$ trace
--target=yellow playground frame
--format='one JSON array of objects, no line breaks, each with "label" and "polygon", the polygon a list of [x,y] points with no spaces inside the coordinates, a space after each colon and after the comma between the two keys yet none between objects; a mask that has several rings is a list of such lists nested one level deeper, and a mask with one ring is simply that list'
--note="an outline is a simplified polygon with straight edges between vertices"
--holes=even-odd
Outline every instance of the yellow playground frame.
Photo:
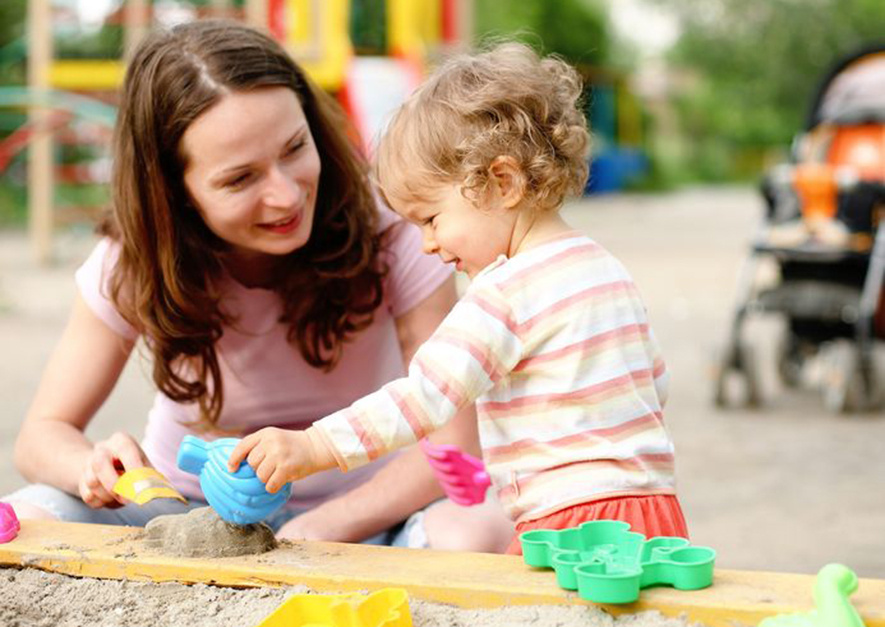
[{"label": "yellow playground frame", "polygon": [[[331,93],[343,89],[353,51],[349,30],[351,0],[244,0],[245,22],[268,30],[281,41],[320,86]],[[37,95],[51,90],[86,91],[114,91],[121,86],[125,70],[125,59],[149,27],[151,20],[151,0],[125,0],[123,8],[124,44],[124,59],[53,59],[51,34],[52,0],[28,0],[28,87]],[[469,31],[472,0],[386,0],[387,55],[407,58],[419,62],[425,58],[428,49],[447,42],[463,41]],[[40,132],[31,142],[29,154],[29,228],[35,255],[40,262],[50,261],[53,224],[52,138],[50,132]],[[41,120],[50,112],[38,102],[30,109],[31,120],[36,128],[47,128]]]}]

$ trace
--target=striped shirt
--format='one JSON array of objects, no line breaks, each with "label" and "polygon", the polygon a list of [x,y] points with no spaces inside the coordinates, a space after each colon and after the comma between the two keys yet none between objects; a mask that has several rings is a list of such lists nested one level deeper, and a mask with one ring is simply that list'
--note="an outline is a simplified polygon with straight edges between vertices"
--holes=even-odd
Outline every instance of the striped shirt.
[{"label": "striped shirt", "polygon": [[406,444],[411,444],[450,420],[461,407],[476,401],[483,458],[501,502],[514,521],[528,521],[580,503],[619,496],[674,493],[674,449],[663,423],[662,409],[666,395],[666,370],[638,291],[623,265],[601,246],[583,235],[570,233],[508,258],[503,256],[476,276],[465,294],[429,340],[417,352],[405,377],[389,383],[378,391],[315,423],[343,471],[357,467]]}]

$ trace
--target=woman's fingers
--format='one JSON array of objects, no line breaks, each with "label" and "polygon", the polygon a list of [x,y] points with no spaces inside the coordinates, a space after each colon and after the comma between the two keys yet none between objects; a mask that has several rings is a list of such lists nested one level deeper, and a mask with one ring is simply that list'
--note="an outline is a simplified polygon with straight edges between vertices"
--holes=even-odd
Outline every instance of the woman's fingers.
[{"label": "woman's fingers", "polygon": [[150,465],[146,456],[136,441],[130,435],[120,432],[113,434],[107,442],[107,448],[112,452],[113,456],[121,462],[125,471]]},{"label": "woman's fingers", "polygon": [[79,484],[79,490],[81,498],[89,507],[98,508],[109,506],[118,506],[122,504],[112,492],[106,489],[93,467],[89,465],[84,472]]},{"label": "woman's fingers", "polygon": [[113,452],[108,448],[102,445],[96,445],[91,461],[91,469],[102,490],[102,498],[109,502],[116,500],[122,503],[122,499],[113,494],[113,488],[122,472],[115,463],[117,459]]}]

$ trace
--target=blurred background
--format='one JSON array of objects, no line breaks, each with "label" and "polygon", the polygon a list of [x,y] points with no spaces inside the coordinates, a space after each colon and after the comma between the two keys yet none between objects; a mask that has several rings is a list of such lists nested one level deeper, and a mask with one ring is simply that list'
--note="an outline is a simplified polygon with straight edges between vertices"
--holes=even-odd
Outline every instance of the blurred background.
[{"label": "blurred background", "polygon": [[[720,567],[812,573],[831,560],[844,562],[864,577],[885,577],[885,477],[882,345],[885,328],[882,299],[885,151],[885,2],[871,0],[2,0],[0,12],[0,494],[22,484],[10,461],[14,438],[74,296],[73,272],[94,244],[93,224],[109,203],[110,143],[117,97],[128,54],[148,29],[216,15],[246,21],[270,32],[347,111],[368,154],[388,115],[445,55],[501,38],[516,38],[573,62],[586,82],[585,109],[593,134],[591,173],[584,197],[568,204],[565,217],[620,257],[638,280],[673,377],[667,419],[676,441],[679,487],[694,542],[716,547]],[[89,428],[97,437],[119,428],[138,434],[153,396],[146,361],[134,359],[110,400]]]}]

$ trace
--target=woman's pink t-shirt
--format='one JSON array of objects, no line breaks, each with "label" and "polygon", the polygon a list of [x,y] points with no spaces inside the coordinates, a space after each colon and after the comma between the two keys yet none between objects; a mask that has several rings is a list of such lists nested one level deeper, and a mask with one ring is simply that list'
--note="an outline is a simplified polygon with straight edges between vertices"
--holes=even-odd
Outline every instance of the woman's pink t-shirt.
[{"label": "woman's pink t-shirt", "polygon": [[[296,347],[286,341],[287,326],[278,323],[282,305],[277,295],[269,290],[248,288],[230,278],[222,306],[237,316],[236,324],[226,327],[216,347],[224,386],[224,406],[217,426],[222,430],[244,435],[266,426],[305,429],[314,421],[347,406],[405,372],[394,320],[419,304],[449,277],[452,271],[434,256],[422,255],[420,231],[387,209],[381,209],[381,229],[390,229],[385,258],[390,268],[384,283],[384,302],[375,312],[373,324],[346,344],[341,361],[334,370],[327,374],[306,364]],[[191,428],[198,415],[196,404],[179,404],[158,391],[150,411],[142,445],[152,464],[188,497],[203,498],[197,478],[176,467],[177,450],[184,435],[194,434],[204,438],[218,437]],[[80,293],[93,312],[118,334],[134,340],[139,334],[121,317],[107,296],[108,275],[119,251],[116,244],[104,238],[75,274]],[[294,483],[290,505],[309,508],[363,483],[393,457],[389,456],[345,475],[333,469]]]}]

